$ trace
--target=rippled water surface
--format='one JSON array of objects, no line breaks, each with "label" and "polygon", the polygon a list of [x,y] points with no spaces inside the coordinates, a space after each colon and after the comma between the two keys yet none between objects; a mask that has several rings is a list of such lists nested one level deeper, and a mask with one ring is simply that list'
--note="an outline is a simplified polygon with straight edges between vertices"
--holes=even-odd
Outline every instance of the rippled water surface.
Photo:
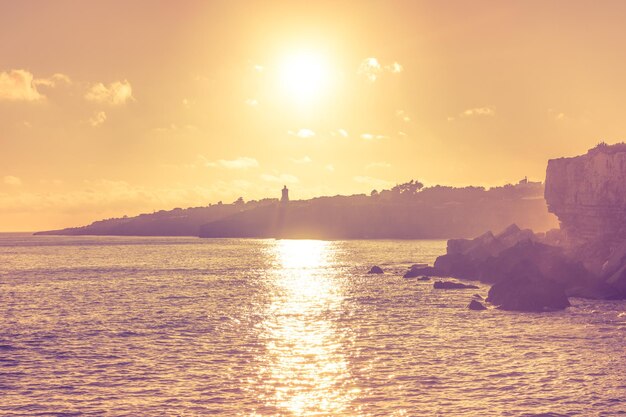
[{"label": "rippled water surface", "polygon": [[[480,284],[480,290],[433,290],[432,284],[400,277],[410,263],[431,262],[445,250],[445,241],[373,241],[205,240],[190,238],[46,237],[0,234],[0,416],[94,415],[103,416],[520,416],[551,412],[569,416],[626,416],[626,302],[572,300],[573,306],[564,312],[537,314],[511,313],[494,310],[474,312],[465,308],[475,292],[485,296],[488,288]],[[382,277],[365,274],[376,263],[387,271]]]}]

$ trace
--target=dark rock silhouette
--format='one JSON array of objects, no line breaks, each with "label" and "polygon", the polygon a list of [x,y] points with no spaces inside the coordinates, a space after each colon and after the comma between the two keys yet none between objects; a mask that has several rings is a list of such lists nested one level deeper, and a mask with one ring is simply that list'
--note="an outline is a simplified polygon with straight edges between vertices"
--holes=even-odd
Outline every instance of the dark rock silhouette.
[{"label": "dark rock silhouette", "polygon": [[570,306],[563,283],[558,283],[544,275],[537,264],[533,260],[526,259],[516,264],[505,276],[493,285],[489,291],[486,301],[491,303],[504,310],[537,312],[563,309]]},{"label": "dark rock silhouette", "polygon": [[434,290],[435,289],[475,289],[479,288],[478,286],[460,283],[456,282],[448,281],[436,281],[433,285]]},{"label": "dark rock silhouette", "polygon": [[468,306],[468,309],[476,311],[486,310],[487,308],[480,302],[476,300],[471,300]]},{"label": "dark rock silhouette", "polygon": [[383,269],[378,266],[374,266],[369,270],[368,274],[382,274],[384,273]]},{"label": "dark rock silhouette", "polygon": [[422,277],[427,276],[425,277],[432,276],[439,276],[438,272],[435,268],[427,266],[423,267],[414,265],[402,276],[405,278],[414,278],[422,276]]}]

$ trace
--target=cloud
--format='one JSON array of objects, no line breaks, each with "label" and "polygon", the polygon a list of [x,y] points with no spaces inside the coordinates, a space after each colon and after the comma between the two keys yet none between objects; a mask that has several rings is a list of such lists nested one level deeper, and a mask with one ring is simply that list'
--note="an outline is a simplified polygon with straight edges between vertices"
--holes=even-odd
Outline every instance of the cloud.
[{"label": "cloud", "polygon": [[256,159],[248,157],[241,157],[231,160],[226,160],[222,159],[215,161],[211,162],[205,160],[207,159],[202,156],[199,157],[206,162],[203,164],[208,167],[220,167],[228,169],[244,169],[255,168],[259,166],[259,163]]},{"label": "cloud", "polygon": [[343,129],[339,129],[338,132],[342,137],[348,137],[348,133],[347,131]]},{"label": "cloud", "polygon": [[384,180],[368,176],[356,176],[352,179],[357,183],[366,184],[375,188],[376,189],[382,189],[391,187],[394,183]]},{"label": "cloud", "polygon": [[279,183],[298,183],[299,179],[295,176],[290,174],[263,174],[259,177],[263,180],[268,182]]},{"label": "cloud", "polygon": [[383,168],[387,168],[391,167],[391,164],[387,162],[374,162],[369,164],[364,168],[369,169]]},{"label": "cloud", "polygon": [[35,79],[32,83],[36,86],[55,87],[61,83],[66,84],[71,84],[71,79],[67,75],[59,73],[54,73],[50,78],[45,78]]},{"label": "cloud", "polygon": [[156,133],[173,132],[196,131],[197,131],[198,127],[194,125],[189,124],[185,125],[178,125],[173,123],[166,127],[158,127],[151,130]]},{"label": "cloud", "polygon": [[93,85],[84,96],[86,100],[94,102],[112,105],[120,105],[125,103],[128,101],[133,99],[132,92],[132,87],[128,81],[124,80],[123,82],[117,81],[111,83],[106,86],[102,83],[98,83]]},{"label": "cloud", "polygon": [[99,111],[94,114],[88,121],[88,122],[91,126],[96,127],[102,124],[106,121],[107,117],[105,112],[103,111]]},{"label": "cloud", "polygon": [[495,108],[491,107],[477,107],[479,108],[474,108],[468,109],[464,111],[460,114],[460,117],[487,116],[494,116],[495,114]]},{"label": "cloud", "polygon": [[366,78],[366,80],[370,82],[374,82],[385,72],[393,74],[398,74],[404,71],[403,66],[399,63],[394,61],[393,63],[384,66],[379,62],[377,58],[373,57],[368,57],[361,62],[357,71],[357,74]]},{"label": "cloud", "polygon": [[251,107],[255,107],[258,106],[259,103],[258,100],[251,98],[249,98],[245,100],[245,104]]},{"label": "cloud", "polygon": [[385,66],[385,69],[390,72],[396,74],[402,72],[404,69],[402,65],[397,62],[393,62],[392,64]]},{"label": "cloud", "polygon": [[325,169],[330,172],[334,172],[335,171],[335,167],[331,164],[329,164],[325,166]]},{"label": "cloud", "polygon": [[568,118],[566,114],[562,112],[560,112],[554,109],[550,108],[549,110],[548,108],[548,114],[549,114],[555,119],[553,120],[562,121]]},{"label": "cloud", "polygon": [[33,74],[25,70],[11,70],[7,72],[0,72],[0,100],[23,101],[38,101],[46,98],[37,90],[34,80]]},{"label": "cloud", "polygon": [[4,176],[3,179],[4,184],[11,186],[15,186],[16,187],[22,185],[22,182],[20,178],[10,175],[6,175],[8,176]]},{"label": "cloud", "polygon": [[382,67],[377,59],[373,57],[370,57],[363,60],[360,65],[357,72],[360,75],[364,76],[368,81],[372,82],[376,81],[378,77],[382,71]]},{"label": "cloud", "polygon": [[411,120],[410,116],[403,110],[397,110],[396,113],[396,117],[405,122],[410,122]]},{"label": "cloud", "polygon": [[290,135],[295,136],[302,138],[311,138],[315,136],[315,132],[312,130],[304,128],[303,128],[301,129],[300,129],[296,132],[292,131],[288,131],[289,136]]},{"label": "cloud", "polygon": [[389,137],[385,135],[376,135],[369,133],[364,133],[359,136],[362,138],[362,139],[370,141],[376,139],[388,139]]},{"label": "cloud", "polygon": [[295,159],[297,158],[292,158],[291,161],[296,164],[308,164],[312,162],[312,160],[310,157],[306,156],[302,157],[304,158]]}]

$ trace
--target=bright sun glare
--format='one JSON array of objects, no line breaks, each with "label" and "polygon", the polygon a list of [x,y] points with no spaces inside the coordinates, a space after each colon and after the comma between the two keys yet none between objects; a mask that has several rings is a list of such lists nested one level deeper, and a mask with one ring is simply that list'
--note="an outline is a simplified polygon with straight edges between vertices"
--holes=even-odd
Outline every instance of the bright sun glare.
[{"label": "bright sun glare", "polygon": [[329,88],[330,80],[330,73],[328,63],[324,56],[309,52],[300,52],[289,55],[283,59],[280,66],[279,81],[285,93],[291,98],[302,103],[308,103],[317,98]]}]

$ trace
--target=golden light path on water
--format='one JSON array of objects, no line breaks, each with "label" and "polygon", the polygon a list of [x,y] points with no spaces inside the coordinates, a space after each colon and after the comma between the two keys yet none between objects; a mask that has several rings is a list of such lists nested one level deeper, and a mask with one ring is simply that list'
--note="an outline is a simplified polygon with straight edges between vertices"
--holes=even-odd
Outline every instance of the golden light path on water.
[{"label": "golden light path on water", "polygon": [[272,300],[267,313],[267,318],[262,325],[262,338],[266,343],[266,353],[260,373],[264,404],[279,415],[290,414],[301,416],[318,415],[339,415],[345,412],[359,390],[352,385],[343,343],[344,336],[339,334],[331,319],[340,313],[343,296],[342,286],[336,268],[328,268],[334,254],[331,248],[332,242],[299,240],[280,240],[273,249],[275,260],[275,275],[271,277]]}]

